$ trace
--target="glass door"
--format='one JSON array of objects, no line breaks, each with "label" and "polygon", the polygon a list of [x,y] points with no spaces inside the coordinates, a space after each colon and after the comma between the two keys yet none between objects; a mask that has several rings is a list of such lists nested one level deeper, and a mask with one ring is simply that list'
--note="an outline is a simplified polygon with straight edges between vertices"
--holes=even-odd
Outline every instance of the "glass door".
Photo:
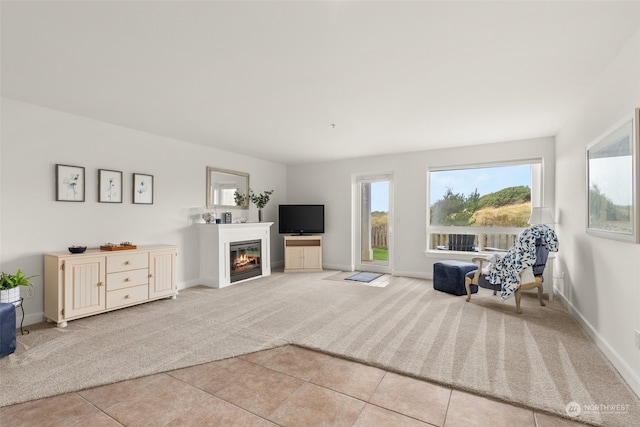
[{"label": "glass door", "polygon": [[357,187],[358,197],[356,222],[358,254],[357,258],[356,269],[362,271],[369,271],[385,273],[391,273],[392,247],[392,212],[391,208],[392,190],[392,178],[389,174],[380,176],[362,176],[357,178]]}]

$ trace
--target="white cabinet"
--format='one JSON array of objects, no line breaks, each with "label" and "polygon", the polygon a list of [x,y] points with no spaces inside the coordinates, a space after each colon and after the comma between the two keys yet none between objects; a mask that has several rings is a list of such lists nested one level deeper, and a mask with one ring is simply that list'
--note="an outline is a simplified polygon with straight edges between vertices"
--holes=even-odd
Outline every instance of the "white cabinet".
[{"label": "white cabinet", "polygon": [[177,285],[175,279],[175,259],[177,255],[176,247],[168,245],[155,245],[132,250],[114,251],[102,251],[98,249],[90,249],[82,254],[71,254],[67,252],[51,253],[44,255],[45,271],[44,279],[45,297],[45,317],[63,327],[67,326],[67,321],[165,297],[174,297],[177,293]]},{"label": "white cabinet", "polygon": [[322,236],[284,236],[285,272],[304,271],[322,271]]}]

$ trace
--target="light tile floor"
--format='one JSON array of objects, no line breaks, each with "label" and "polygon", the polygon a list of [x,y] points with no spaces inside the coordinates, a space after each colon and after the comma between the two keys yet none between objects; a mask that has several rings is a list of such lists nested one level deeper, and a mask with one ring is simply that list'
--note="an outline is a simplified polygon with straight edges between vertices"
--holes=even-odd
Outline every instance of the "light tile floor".
[{"label": "light tile floor", "polygon": [[582,424],[422,381],[294,346],[286,346],[234,358],[149,376],[86,390],[0,408],[0,426],[261,426],[447,426],[513,426],[528,427],[578,426]]}]

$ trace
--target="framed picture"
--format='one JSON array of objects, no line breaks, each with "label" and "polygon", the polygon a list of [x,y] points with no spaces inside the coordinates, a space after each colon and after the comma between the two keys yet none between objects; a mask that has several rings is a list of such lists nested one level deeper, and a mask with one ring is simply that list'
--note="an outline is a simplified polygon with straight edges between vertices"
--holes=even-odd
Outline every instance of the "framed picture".
[{"label": "framed picture", "polygon": [[122,203],[123,201],[122,195],[123,183],[122,178],[124,174],[120,171],[115,171],[111,170],[99,169],[98,174],[98,201],[104,203]]},{"label": "framed picture", "polygon": [[56,200],[60,201],[85,202],[85,167],[66,165],[60,164],[56,164]]},{"label": "framed picture", "polygon": [[610,128],[587,147],[587,233],[596,236],[632,242],[638,242],[639,237],[638,216],[638,146],[640,137],[638,127],[640,120],[640,109],[636,109],[634,113],[626,116]]},{"label": "framed picture", "polygon": [[153,198],[154,186],[153,175],[133,173],[133,204],[153,204]]}]

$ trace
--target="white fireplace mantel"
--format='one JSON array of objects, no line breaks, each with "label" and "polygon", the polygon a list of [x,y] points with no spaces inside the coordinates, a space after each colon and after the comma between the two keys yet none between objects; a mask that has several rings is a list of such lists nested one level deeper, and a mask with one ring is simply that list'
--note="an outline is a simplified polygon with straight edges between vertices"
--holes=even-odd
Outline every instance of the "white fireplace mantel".
[{"label": "white fireplace mantel", "polygon": [[270,244],[270,228],[274,222],[257,222],[253,223],[213,224],[197,224],[200,237],[200,279],[204,285],[213,287],[220,288],[254,279],[256,277],[231,283],[230,243],[251,240],[261,240],[261,266],[262,272],[261,276],[267,276],[271,275]]}]

